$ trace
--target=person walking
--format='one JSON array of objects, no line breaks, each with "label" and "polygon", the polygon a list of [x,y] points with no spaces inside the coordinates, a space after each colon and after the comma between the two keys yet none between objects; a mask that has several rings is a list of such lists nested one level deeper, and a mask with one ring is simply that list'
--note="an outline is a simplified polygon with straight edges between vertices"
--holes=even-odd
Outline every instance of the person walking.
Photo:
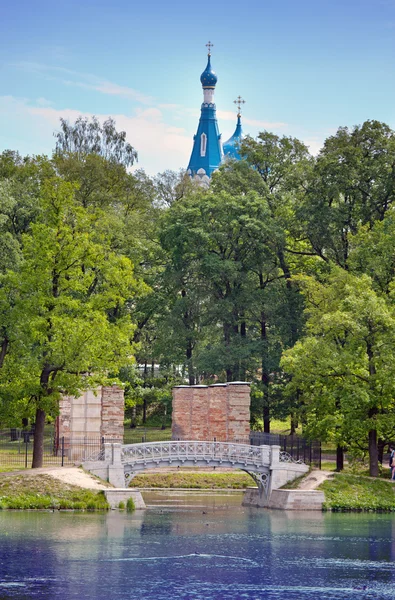
[{"label": "person walking", "polygon": [[391,469],[391,480],[394,481],[395,481],[395,449],[393,445],[391,445],[390,448],[390,454],[389,465]]}]

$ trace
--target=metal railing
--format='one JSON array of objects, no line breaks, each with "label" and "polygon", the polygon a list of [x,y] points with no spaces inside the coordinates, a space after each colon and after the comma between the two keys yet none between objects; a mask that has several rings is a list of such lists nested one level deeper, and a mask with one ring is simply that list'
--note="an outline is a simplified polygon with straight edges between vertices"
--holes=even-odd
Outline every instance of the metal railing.
[{"label": "metal railing", "polygon": [[[98,454],[104,447],[105,442],[113,443],[123,441],[118,439],[95,436],[79,438],[55,438],[50,434],[44,435],[43,454],[43,466],[70,466],[88,459],[91,455]],[[28,468],[32,465],[34,433],[17,430],[8,430],[6,431],[0,431],[0,467]]]},{"label": "metal railing", "polygon": [[174,441],[170,442],[153,442],[144,444],[132,445],[127,445],[122,447],[122,462],[130,464],[147,463],[145,462],[155,463],[177,461],[181,462],[186,461],[198,461],[198,460],[234,463],[240,463],[254,465],[262,465],[262,454],[260,448],[245,444],[202,441]]},{"label": "metal railing", "polygon": [[306,464],[309,464],[318,468],[321,468],[321,442],[315,440],[311,441],[297,435],[292,435],[270,434],[262,432],[252,431],[250,434],[250,443],[257,446],[262,445],[279,445],[282,451],[287,453],[296,461],[301,461]]}]

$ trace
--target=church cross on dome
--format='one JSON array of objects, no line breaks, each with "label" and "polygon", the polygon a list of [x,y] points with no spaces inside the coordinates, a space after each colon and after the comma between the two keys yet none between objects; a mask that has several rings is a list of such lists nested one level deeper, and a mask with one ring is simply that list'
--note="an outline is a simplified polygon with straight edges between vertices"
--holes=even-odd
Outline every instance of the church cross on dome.
[{"label": "church cross on dome", "polygon": [[208,55],[211,56],[211,48],[215,45],[210,42],[212,41],[208,41],[208,44],[207,42],[206,46],[208,49]]},{"label": "church cross on dome", "polygon": [[243,98],[239,95],[236,100],[232,101],[237,105],[238,111],[238,116],[241,116],[241,110],[242,106],[246,101],[242,99]]}]

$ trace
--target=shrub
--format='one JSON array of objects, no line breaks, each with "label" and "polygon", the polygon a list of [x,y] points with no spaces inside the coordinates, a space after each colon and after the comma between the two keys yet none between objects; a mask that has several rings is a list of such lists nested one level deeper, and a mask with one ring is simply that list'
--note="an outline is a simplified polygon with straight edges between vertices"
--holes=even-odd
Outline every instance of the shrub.
[{"label": "shrub", "polygon": [[127,504],[126,507],[128,512],[132,512],[135,511],[135,504],[132,497],[127,500]]}]

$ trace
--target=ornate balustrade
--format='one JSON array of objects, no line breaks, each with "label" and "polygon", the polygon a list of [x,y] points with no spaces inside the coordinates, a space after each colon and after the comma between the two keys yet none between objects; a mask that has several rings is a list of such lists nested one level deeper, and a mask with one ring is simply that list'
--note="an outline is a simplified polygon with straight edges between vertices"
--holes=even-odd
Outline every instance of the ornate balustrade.
[{"label": "ornate balustrade", "polygon": [[149,463],[157,463],[166,462],[170,464],[173,462],[182,462],[191,461],[196,462],[203,461],[208,463],[214,461],[218,464],[224,463],[239,464],[247,466],[268,466],[268,461],[263,462],[263,456],[261,448],[244,444],[202,441],[173,441],[168,442],[137,444],[122,446],[121,459],[122,463],[126,464],[135,465]]}]

